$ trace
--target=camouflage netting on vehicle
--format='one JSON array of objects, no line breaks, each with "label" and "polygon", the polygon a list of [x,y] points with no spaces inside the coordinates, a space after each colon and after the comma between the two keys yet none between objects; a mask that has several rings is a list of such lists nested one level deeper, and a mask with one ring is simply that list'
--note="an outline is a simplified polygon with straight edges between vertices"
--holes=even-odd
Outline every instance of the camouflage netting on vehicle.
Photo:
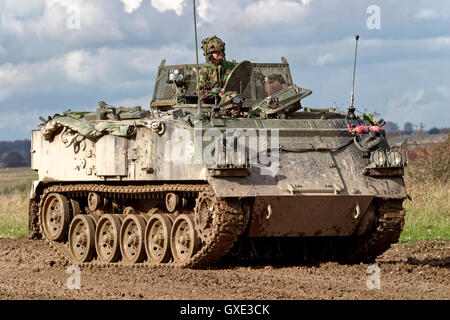
[{"label": "camouflage netting on vehicle", "polygon": [[107,134],[125,137],[130,136],[135,134],[135,126],[119,124],[106,121],[94,123],[82,118],[79,119],[70,115],[64,116],[55,115],[52,119],[45,124],[41,126],[41,132],[46,140],[51,140],[56,134],[60,132],[62,128],[68,128],[89,139],[95,139]]},{"label": "camouflage netting on vehicle", "polygon": [[[243,97],[248,100],[257,101],[265,98],[271,94],[268,84],[274,81],[278,81],[283,88],[293,85],[292,80],[289,74],[289,65],[286,63],[252,63],[253,70],[252,78],[249,84],[243,86]],[[186,88],[186,94],[196,94],[196,80],[195,65],[174,65],[172,66],[164,66],[159,69],[156,84],[152,101],[167,100],[173,99],[176,92],[175,86],[166,82],[170,70],[176,69],[181,70],[185,76]]]}]

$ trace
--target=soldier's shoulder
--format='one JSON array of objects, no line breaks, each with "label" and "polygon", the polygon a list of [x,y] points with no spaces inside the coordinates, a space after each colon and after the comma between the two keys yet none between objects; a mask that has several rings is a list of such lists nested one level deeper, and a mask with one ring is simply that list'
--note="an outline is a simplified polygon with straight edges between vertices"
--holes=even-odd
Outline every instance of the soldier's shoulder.
[{"label": "soldier's shoulder", "polygon": [[199,72],[200,70],[200,75],[205,75],[211,72],[212,68],[207,62],[206,64],[205,64],[201,66]]},{"label": "soldier's shoulder", "polygon": [[214,67],[214,66],[211,62],[207,62],[201,66],[200,69],[206,69],[204,70],[209,69],[215,68]]}]

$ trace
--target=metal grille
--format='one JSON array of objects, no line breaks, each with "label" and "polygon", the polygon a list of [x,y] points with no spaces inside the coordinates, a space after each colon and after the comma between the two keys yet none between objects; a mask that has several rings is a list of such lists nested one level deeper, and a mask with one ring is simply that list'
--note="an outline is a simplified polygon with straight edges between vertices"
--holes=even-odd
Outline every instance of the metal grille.
[{"label": "metal grille", "polygon": [[265,64],[253,64],[253,76],[252,83],[254,87],[254,98],[251,100],[260,100],[265,98],[269,95],[272,95],[288,86],[292,85],[289,69],[288,65],[284,64],[277,65]]},{"label": "metal grille", "polygon": [[172,84],[168,84],[167,81],[169,70],[171,69],[163,68],[159,70],[159,71],[155,88],[154,96],[152,100],[161,100],[172,99],[174,98],[176,93],[176,89],[174,85]]},{"label": "metal grille", "polygon": [[[276,89],[292,85],[292,81],[290,76],[289,65],[284,63],[282,64],[271,64],[260,63],[256,64],[253,64],[253,72],[250,83],[243,87],[243,95],[246,100],[260,100],[265,98],[270,93],[274,94]],[[187,90],[186,94],[191,95],[196,95],[196,65],[176,65],[174,66],[165,66],[159,70],[152,101],[175,99],[176,90],[174,84],[168,84],[167,81],[169,70],[175,69],[184,70]],[[271,87],[268,83],[275,83]],[[277,80],[280,84],[276,84]]]}]

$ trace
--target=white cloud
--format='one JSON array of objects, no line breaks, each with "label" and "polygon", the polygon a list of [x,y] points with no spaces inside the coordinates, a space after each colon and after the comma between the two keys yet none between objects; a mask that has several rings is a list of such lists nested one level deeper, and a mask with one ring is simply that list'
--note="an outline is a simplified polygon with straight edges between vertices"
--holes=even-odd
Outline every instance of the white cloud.
[{"label": "white cloud", "polygon": [[94,75],[95,70],[91,64],[92,60],[88,53],[81,51],[76,51],[68,53],[63,59],[63,63],[68,79],[78,82],[83,83],[90,83]]},{"label": "white cloud", "polygon": [[[161,60],[166,57],[168,64],[195,63],[192,28],[192,0],[4,0],[0,0],[0,111],[13,109],[20,113],[39,108],[60,113],[67,103],[82,108],[95,108],[97,100],[114,101],[125,106],[147,103],[152,91],[156,71]],[[215,34],[227,42],[227,58],[240,61],[248,59],[255,62],[279,62],[282,55],[289,61],[295,82],[316,92],[304,102],[313,107],[327,106],[335,102],[339,105],[349,100],[354,52],[354,34],[366,17],[364,5],[357,0],[346,1],[274,0],[197,0],[199,20],[199,39]],[[449,73],[442,71],[450,69],[450,48],[449,23],[450,1],[445,0],[407,2],[400,11],[395,1],[387,2],[382,9],[383,24],[390,26],[388,33],[361,30],[357,74],[357,103],[394,118],[389,120],[417,122],[417,118],[426,119],[427,126],[449,126],[448,106],[450,94]],[[68,5],[79,5],[81,12],[81,30],[67,30]],[[0,131],[0,140],[14,136],[5,131]],[[347,19],[349,15],[361,15],[359,19]],[[167,23],[167,14],[177,16]],[[127,12],[133,13],[132,20]]]},{"label": "white cloud", "polygon": [[320,66],[323,66],[334,63],[337,61],[337,58],[335,54],[333,53],[326,53],[318,56],[316,60],[316,64]]},{"label": "white cloud", "polygon": [[24,22],[18,19],[18,18],[13,15],[6,12],[2,12],[0,16],[0,23],[1,29],[5,31],[13,34],[17,37],[21,38],[24,34]]},{"label": "white cloud", "polygon": [[423,8],[421,9],[415,13],[413,17],[418,20],[431,20],[439,18],[440,16],[434,9],[428,8]]},{"label": "white cloud", "polygon": [[12,98],[27,87],[27,92],[33,91],[38,92],[76,92],[83,86],[90,86],[99,90],[113,90],[117,89],[126,92],[125,88],[148,87],[148,100],[151,94],[151,88],[150,84],[154,79],[155,73],[162,59],[167,59],[167,64],[193,63],[194,51],[178,46],[167,46],[158,49],[140,48],[102,48],[93,51],[83,50],[75,50],[61,56],[41,61],[25,63],[0,65],[0,102]]},{"label": "white cloud", "polygon": [[429,114],[434,109],[431,103],[424,99],[425,91],[422,87],[421,89],[404,91],[400,96],[390,99],[387,104],[388,108],[386,114],[386,120],[402,123],[409,121],[413,123],[419,123],[426,119]]},{"label": "white cloud", "polygon": [[125,12],[130,13],[131,13],[136,10],[141,6],[143,0],[120,0],[123,4],[124,2],[124,8]]},{"label": "white cloud", "polygon": [[436,90],[443,95],[446,99],[450,101],[450,86],[439,86],[441,87],[437,87]]},{"label": "white cloud", "polygon": [[208,20],[208,13],[212,8],[210,1],[211,0],[199,0],[199,3],[197,7],[197,11],[200,18],[206,21]]},{"label": "white cloud", "polygon": [[6,12],[9,12],[17,16],[24,18],[29,17],[34,15],[41,10],[42,10],[44,3],[42,0],[19,0],[21,1],[13,0],[3,0],[4,4],[4,8],[2,9]]},{"label": "white cloud", "polygon": [[30,80],[29,76],[23,72],[22,68],[11,65],[13,64],[0,65],[0,102],[6,99],[12,95],[15,91],[29,82]]},{"label": "white cloud", "polygon": [[309,5],[312,0],[257,0],[253,1],[223,0],[199,0],[198,11],[199,18],[203,21],[212,24],[223,24],[233,26],[233,30],[237,28],[251,28],[270,27],[274,25],[289,23],[302,18],[309,12]]},{"label": "white cloud", "polygon": [[131,97],[118,100],[111,103],[110,104],[114,106],[132,107],[136,106],[140,106],[144,109],[149,109],[150,101],[151,97],[147,95],[147,96],[140,97],[134,98],[136,97]]},{"label": "white cloud", "polygon": [[309,1],[302,1],[302,2],[283,0],[258,0],[260,1],[250,3],[236,19],[234,23],[240,26],[253,27],[258,27],[262,26],[267,27],[280,24],[281,23],[288,23],[301,18],[307,14]]},{"label": "white cloud", "polygon": [[[5,41],[13,41],[19,37],[23,43],[22,48],[27,49],[34,45],[38,47],[43,43],[56,47],[64,43],[68,46],[78,47],[89,42],[113,40],[118,40],[122,39],[122,34],[118,27],[117,22],[110,16],[102,3],[85,0],[40,0],[35,2],[41,5],[37,6],[32,5],[26,6],[29,2],[28,0],[15,7],[12,5],[1,7],[0,20],[0,32]],[[68,22],[74,17],[74,13],[69,10],[74,7],[79,8],[80,14],[81,28],[74,30],[68,28]],[[33,14],[29,17],[23,17],[24,13]],[[25,7],[22,12],[19,8]]]},{"label": "white cloud", "polygon": [[181,15],[183,11],[183,8],[185,4],[185,0],[151,0],[151,5],[159,11],[164,12],[170,10],[174,10],[177,15]]},{"label": "white cloud", "polygon": [[189,50],[183,47],[172,45],[173,46],[168,46],[157,49],[138,49],[140,48],[132,49],[129,53],[129,57],[127,60],[128,65],[136,72],[140,74],[152,74],[157,70],[162,59],[166,59],[166,64],[193,63],[193,59],[195,56],[193,50]]},{"label": "white cloud", "polygon": [[[158,11],[163,12],[173,10],[177,15],[181,15],[183,11],[185,4],[186,0],[151,0],[151,6],[158,10]],[[141,4],[142,4],[143,0],[120,0],[124,5],[124,12],[131,13],[140,8]]]}]

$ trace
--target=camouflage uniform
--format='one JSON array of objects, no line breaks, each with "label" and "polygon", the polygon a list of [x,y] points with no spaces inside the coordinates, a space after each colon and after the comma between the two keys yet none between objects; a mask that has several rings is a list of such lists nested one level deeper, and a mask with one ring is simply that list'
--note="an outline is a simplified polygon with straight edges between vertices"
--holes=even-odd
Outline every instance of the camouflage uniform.
[{"label": "camouflage uniform", "polygon": [[[235,66],[235,64],[225,60],[225,43],[219,38],[215,36],[212,36],[202,40],[202,47],[206,61],[205,65],[199,70],[199,82],[200,98],[203,100],[208,100],[213,101],[214,95],[211,91],[216,88],[223,88],[229,75]],[[212,61],[212,53],[215,51],[223,51],[223,61],[216,66]]]},{"label": "camouflage uniform", "polygon": [[225,60],[217,66],[210,62],[208,62],[200,69],[199,78],[199,83],[200,95],[202,100],[213,99],[214,97],[211,91],[214,88],[223,88],[228,77],[231,72],[235,66],[234,63]]}]

